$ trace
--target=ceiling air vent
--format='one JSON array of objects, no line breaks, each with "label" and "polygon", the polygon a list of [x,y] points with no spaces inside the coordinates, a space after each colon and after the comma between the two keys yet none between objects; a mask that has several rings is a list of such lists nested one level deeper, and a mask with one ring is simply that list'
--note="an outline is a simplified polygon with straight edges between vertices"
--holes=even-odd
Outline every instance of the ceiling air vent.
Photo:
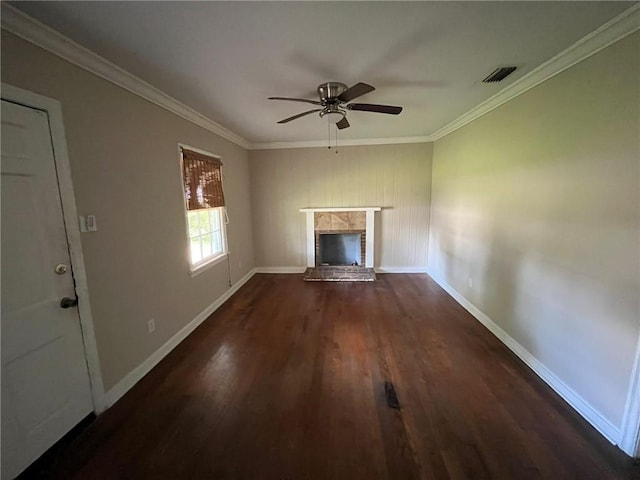
[{"label": "ceiling air vent", "polygon": [[500,67],[496,69],[484,79],[481,81],[484,83],[490,83],[499,82],[503,80],[515,71],[517,67],[513,66],[506,66],[504,67]]}]

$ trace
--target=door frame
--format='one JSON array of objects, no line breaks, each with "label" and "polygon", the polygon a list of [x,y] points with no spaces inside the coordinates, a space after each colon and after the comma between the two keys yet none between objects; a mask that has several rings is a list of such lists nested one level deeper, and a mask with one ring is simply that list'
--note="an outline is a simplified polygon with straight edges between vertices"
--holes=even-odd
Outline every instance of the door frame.
[{"label": "door frame", "polygon": [[88,369],[94,412],[98,414],[105,410],[104,389],[96,340],[84,260],[83,256],[78,219],[62,113],[61,103],[57,100],[34,93],[5,83],[1,83],[1,98],[8,101],[39,110],[45,111],[48,115],[48,119],[62,207],[65,231],[69,248],[76,294],[81,300],[78,304],[77,310],[80,323],[86,361]]}]

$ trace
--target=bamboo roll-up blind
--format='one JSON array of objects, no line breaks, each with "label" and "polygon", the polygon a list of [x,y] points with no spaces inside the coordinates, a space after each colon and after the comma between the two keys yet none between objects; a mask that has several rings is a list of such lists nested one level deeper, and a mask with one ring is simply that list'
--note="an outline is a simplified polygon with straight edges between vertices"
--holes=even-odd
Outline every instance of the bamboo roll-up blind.
[{"label": "bamboo roll-up blind", "polygon": [[182,148],[183,171],[186,205],[187,210],[193,210],[226,206],[225,205],[221,173],[222,163],[220,159],[184,148]]}]

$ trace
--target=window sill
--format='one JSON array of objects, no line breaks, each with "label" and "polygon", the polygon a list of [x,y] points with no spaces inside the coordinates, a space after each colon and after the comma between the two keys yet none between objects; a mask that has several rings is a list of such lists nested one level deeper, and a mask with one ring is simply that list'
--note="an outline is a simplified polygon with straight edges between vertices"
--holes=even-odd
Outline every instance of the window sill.
[{"label": "window sill", "polygon": [[194,267],[191,267],[190,271],[190,275],[192,278],[200,274],[209,269],[209,268],[222,262],[227,258],[229,252],[226,252],[210,259],[204,263],[198,265]]}]

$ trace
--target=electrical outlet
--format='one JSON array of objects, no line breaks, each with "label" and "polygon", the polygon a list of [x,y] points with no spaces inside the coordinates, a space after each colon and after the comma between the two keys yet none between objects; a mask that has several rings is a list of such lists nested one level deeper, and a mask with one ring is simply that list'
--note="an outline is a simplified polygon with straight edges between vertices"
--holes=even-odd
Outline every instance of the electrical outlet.
[{"label": "electrical outlet", "polygon": [[148,329],[149,333],[150,333],[154,332],[156,328],[155,322],[156,321],[152,318],[148,320]]},{"label": "electrical outlet", "polygon": [[242,260],[238,261],[238,269],[241,270],[242,268],[242,261],[240,261]]},{"label": "electrical outlet", "polygon": [[473,281],[471,277],[469,277],[468,282],[468,284],[469,288],[473,288]]}]

